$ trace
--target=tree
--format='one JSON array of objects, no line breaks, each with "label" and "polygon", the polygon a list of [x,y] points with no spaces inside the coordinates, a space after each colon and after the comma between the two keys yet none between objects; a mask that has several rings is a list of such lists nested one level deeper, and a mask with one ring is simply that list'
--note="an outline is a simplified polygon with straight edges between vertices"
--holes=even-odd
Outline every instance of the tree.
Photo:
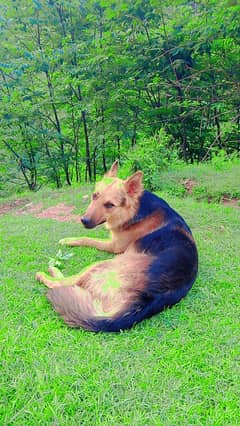
[{"label": "tree", "polygon": [[152,140],[163,128],[168,136],[168,149],[172,149],[187,162],[210,158],[213,151],[224,149],[228,154],[239,150],[240,105],[239,100],[239,39],[238,22],[239,6],[237,2],[228,0],[206,2],[202,0],[198,3],[175,0],[171,3],[156,0],[132,2],[128,0],[112,1],[96,0],[60,0],[16,0],[1,7],[0,34],[0,149],[11,156],[29,188],[34,190],[44,183],[53,183],[58,187],[66,183],[95,180],[98,174],[104,172],[116,157],[123,161],[127,160],[132,149],[147,139]]}]

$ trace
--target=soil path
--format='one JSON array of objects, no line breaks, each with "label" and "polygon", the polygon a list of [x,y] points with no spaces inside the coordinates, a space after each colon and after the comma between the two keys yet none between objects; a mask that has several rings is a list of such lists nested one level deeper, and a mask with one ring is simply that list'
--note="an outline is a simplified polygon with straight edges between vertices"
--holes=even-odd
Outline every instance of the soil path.
[{"label": "soil path", "polygon": [[43,203],[34,204],[30,202],[26,199],[19,199],[0,205],[0,215],[2,215],[12,211],[18,216],[30,214],[38,218],[48,218],[63,222],[73,221],[79,223],[81,222],[80,215],[74,214],[73,212],[76,207],[73,205],[67,205],[63,203],[60,203],[54,206],[49,207],[44,209]]},{"label": "soil path", "polygon": [[225,196],[224,196],[221,201],[224,205],[233,207],[240,210],[240,203],[239,205],[240,200],[236,198],[229,198]]}]

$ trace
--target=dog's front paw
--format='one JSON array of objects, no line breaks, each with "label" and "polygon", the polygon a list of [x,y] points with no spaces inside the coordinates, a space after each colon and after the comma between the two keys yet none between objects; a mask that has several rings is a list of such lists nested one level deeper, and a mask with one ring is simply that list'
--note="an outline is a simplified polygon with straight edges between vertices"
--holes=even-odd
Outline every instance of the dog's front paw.
[{"label": "dog's front paw", "polygon": [[65,239],[61,239],[59,242],[60,245],[75,246],[80,246],[84,245],[84,238],[63,238]]},{"label": "dog's front paw", "polygon": [[60,240],[59,239],[59,244],[62,245],[71,245],[72,242],[76,240],[73,238],[65,238]]},{"label": "dog's front paw", "polygon": [[45,274],[44,272],[37,272],[35,276],[36,280],[40,282],[43,282]]}]

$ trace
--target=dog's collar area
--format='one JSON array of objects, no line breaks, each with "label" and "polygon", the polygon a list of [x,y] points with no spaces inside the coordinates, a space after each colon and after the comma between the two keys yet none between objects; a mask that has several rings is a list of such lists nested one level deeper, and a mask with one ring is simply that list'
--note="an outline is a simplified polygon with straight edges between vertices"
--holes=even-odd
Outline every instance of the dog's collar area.
[{"label": "dog's collar area", "polygon": [[118,227],[117,230],[125,230],[127,229],[133,225],[134,225],[142,221],[143,219],[144,221],[144,217],[141,215],[138,214],[136,215],[132,218],[130,219],[126,222]]}]

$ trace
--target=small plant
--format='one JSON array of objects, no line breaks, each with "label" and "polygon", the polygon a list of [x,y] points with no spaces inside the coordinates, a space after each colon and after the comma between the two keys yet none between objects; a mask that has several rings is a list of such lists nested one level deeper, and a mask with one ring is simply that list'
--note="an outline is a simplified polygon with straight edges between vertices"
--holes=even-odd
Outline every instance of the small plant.
[{"label": "small plant", "polygon": [[48,261],[48,266],[51,267],[56,267],[61,269],[63,266],[63,262],[68,260],[75,255],[73,253],[69,253],[63,254],[62,250],[60,248],[56,254],[55,258],[50,258],[49,263]]}]

